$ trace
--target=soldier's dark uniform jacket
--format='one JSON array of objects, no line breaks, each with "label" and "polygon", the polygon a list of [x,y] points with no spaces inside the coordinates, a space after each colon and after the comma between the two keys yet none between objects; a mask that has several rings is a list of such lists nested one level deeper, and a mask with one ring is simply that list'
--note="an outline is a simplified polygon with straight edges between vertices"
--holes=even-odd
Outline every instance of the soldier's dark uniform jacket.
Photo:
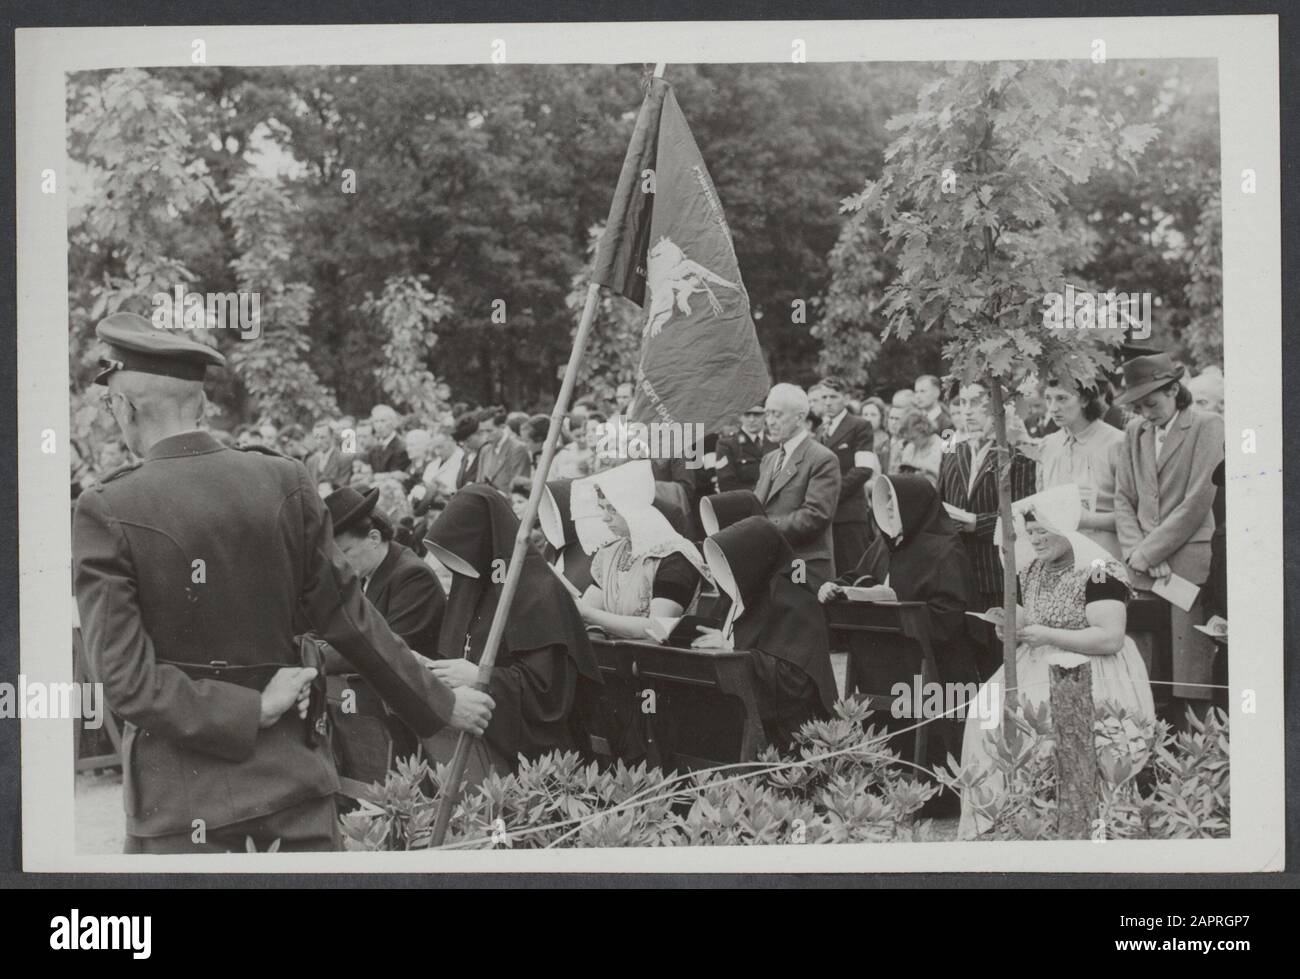
[{"label": "soldier's dark uniform jacket", "polygon": [[758,480],[763,457],[777,446],[760,433],[756,438],[741,431],[733,435],[719,437],[716,446],[716,453],[719,463],[725,458],[727,463],[717,470],[717,482],[720,493],[740,489],[753,490]]},{"label": "soldier's dark uniform jacket", "polygon": [[[156,442],[142,462],[107,479],[80,497],[73,524],[75,583],[85,646],[97,666],[109,706],[127,722],[122,748],[128,833],[143,838],[190,832],[198,818],[211,830],[333,794],[339,784],[325,739],[311,747],[306,724],[291,707],[271,727],[260,729],[260,691],[276,665],[301,666],[294,638],[295,609],[369,681],[389,706],[422,738],[435,733],[452,715],[454,694],[424,670],[363,597],[360,584],[335,545],[327,513],[302,464],[277,455],[227,449],[205,432],[191,430]],[[182,665],[224,662],[234,666],[269,666],[264,680],[249,684],[204,678]]]}]

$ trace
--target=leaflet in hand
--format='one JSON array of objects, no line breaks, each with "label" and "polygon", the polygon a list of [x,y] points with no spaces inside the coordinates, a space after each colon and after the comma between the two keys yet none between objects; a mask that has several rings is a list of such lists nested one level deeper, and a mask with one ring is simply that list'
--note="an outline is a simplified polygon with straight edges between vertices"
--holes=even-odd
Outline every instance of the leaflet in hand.
[{"label": "leaflet in hand", "polygon": [[847,586],[843,588],[844,597],[849,601],[864,602],[897,602],[898,598],[895,590],[886,585],[876,585],[868,587]]},{"label": "leaflet in hand", "polygon": [[1152,587],[1152,592],[1184,611],[1189,611],[1195,602],[1200,589],[1193,583],[1175,574],[1171,574],[1167,579],[1156,579]]},{"label": "leaflet in hand", "polygon": [[854,468],[865,468],[877,473],[882,471],[880,460],[876,453],[871,451],[859,451],[854,453]]},{"label": "leaflet in hand", "polygon": [[[995,607],[983,612],[966,611],[966,615],[997,625],[1003,624],[1005,620],[1005,610],[1001,607]],[[1016,623],[1023,623],[1027,621],[1027,613],[1023,606],[1016,605]]]},{"label": "leaflet in hand", "polygon": [[972,523],[977,519],[975,514],[945,502],[943,505],[945,510],[952,519],[962,524]]},{"label": "leaflet in hand", "polygon": [[1193,628],[1213,638],[1218,638],[1226,640],[1228,636],[1228,625],[1227,620],[1217,615],[1210,617],[1208,622],[1203,625],[1194,625]]}]

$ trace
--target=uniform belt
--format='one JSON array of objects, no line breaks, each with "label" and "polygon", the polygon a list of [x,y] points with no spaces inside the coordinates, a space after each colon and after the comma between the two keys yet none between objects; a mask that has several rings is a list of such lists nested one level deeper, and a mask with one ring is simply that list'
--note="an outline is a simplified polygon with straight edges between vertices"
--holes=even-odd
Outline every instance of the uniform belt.
[{"label": "uniform belt", "polygon": [[[207,664],[161,660],[158,663],[178,668],[192,679],[221,681],[260,691],[264,689],[278,670],[295,665],[287,663],[274,663],[243,665],[233,665],[225,661],[211,661]],[[306,723],[306,740],[309,746],[315,746],[328,736],[327,724],[325,674],[319,641],[308,635],[299,637],[299,665],[313,667],[318,671],[312,686]]]},{"label": "uniform belt", "polygon": [[178,668],[193,680],[218,680],[260,690],[266,686],[277,670],[290,667],[294,664],[284,663],[244,665],[233,665],[225,661],[212,661],[206,664],[198,663],[158,660],[159,664]]}]

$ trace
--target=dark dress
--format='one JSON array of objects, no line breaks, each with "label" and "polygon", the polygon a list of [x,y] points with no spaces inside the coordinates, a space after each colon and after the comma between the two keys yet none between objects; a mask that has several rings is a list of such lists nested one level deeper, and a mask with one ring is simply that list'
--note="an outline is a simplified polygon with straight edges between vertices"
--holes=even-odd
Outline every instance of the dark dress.
[{"label": "dark dress", "polygon": [[734,577],[743,608],[732,624],[735,649],[751,651],[757,682],[760,716],[768,739],[782,751],[789,751],[793,734],[808,720],[828,717],[838,694],[829,656],[829,638],[823,612],[814,594],[790,580],[794,553],[774,525],[763,516],[750,516],[708,538],[721,551]]},{"label": "dark dress", "polygon": [[543,557],[554,566],[563,557],[563,575],[582,594],[593,584],[591,569],[592,555],[586,553],[579,541],[575,524],[572,517],[570,499],[572,479],[548,480],[539,512],[542,526],[548,540],[548,545]]},{"label": "dark dress", "polygon": [[764,507],[755,493],[750,489],[738,489],[721,492],[701,502],[701,522],[706,524],[706,509],[719,531],[747,517],[764,515]]},{"label": "dark dress", "polygon": [[[859,565],[839,581],[850,585],[865,575],[882,584],[888,583],[901,601],[926,602],[931,643],[941,683],[978,683],[975,653],[966,629],[966,616],[973,578],[967,553],[943,507],[937,491],[926,477],[917,475],[880,476],[893,484],[902,530],[900,535],[890,538],[881,527]],[[941,739],[955,756],[960,753],[961,731],[955,720],[935,722],[943,736],[930,742],[936,749]]]},{"label": "dark dress", "polygon": [[[488,691],[496,705],[484,740],[514,768],[520,755],[531,760],[551,750],[589,750],[574,708],[579,682],[601,682],[584,624],[570,595],[538,552],[530,546],[526,552],[520,581],[511,606]],[[485,484],[472,484],[459,491],[431,528],[427,543],[436,551],[448,552],[473,567],[480,576],[475,578],[453,571],[453,582],[440,633],[437,654],[443,658],[465,658],[476,663],[483,653],[519,523],[502,495]]]}]

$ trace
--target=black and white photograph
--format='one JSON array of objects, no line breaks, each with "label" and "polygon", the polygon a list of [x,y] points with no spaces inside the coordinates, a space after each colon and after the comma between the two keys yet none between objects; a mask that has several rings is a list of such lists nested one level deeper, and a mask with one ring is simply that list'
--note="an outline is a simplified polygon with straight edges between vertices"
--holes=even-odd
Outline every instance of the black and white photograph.
[{"label": "black and white photograph", "polygon": [[1276,18],[962,21],[960,34],[918,21],[702,24],[127,28],[108,59],[80,31],[19,31],[19,454],[22,674],[8,692],[10,716],[23,725],[24,862],[59,871],[258,870],[348,871],[563,870],[595,865],[610,870],[1265,870],[1282,868],[1281,346]]}]

